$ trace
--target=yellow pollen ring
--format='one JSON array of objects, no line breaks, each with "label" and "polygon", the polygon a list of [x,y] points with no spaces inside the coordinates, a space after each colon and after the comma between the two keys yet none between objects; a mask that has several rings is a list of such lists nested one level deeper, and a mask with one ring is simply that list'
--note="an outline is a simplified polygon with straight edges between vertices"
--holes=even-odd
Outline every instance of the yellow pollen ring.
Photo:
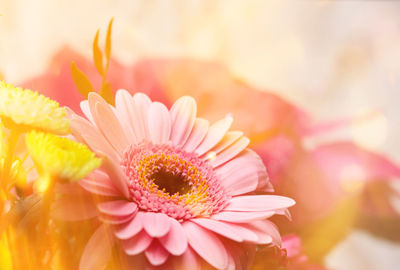
[{"label": "yellow pollen ring", "polygon": [[[155,153],[157,154],[148,155],[139,162],[137,169],[139,180],[143,188],[147,189],[152,193],[157,194],[158,198],[163,198],[178,202],[182,202],[189,206],[198,203],[207,201],[208,194],[207,191],[208,186],[207,181],[202,175],[200,171],[186,160],[178,157],[176,155],[160,153]],[[154,179],[148,179],[154,172],[154,167],[161,168],[167,168],[172,171],[176,170],[182,173],[185,173],[184,180],[191,184],[192,188],[189,193],[181,194],[178,192],[170,194],[163,189],[161,189],[154,183]]]}]

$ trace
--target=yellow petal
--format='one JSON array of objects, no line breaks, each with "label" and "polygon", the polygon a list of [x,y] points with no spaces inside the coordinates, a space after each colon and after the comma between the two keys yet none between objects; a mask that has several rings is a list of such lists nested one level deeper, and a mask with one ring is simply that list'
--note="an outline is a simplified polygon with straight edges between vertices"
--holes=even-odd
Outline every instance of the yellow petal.
[{"label": "yellow petal", "polygon": [[10,84],[6,84],[5,82],[0,82],[0,116],[5,126],[16,125],[28,129],[32,128],[59,134],[69,134],[69,121],[66,117],[66,113],[65,108],[61,108],[57,102],[50,99],[31,90],[18,87],[17,88]]},{"label": "yellow petal", "polygon": [[[86,146],[82,144],[64,137],[59,137],[53,134],[34,131],[32,131],[26,135],[26,144],[29,152],[37,168],[39,174],[47,179],[49,175],[62,181],[68,181],[72,182],[77,181],[85,177],[89,173],[100,166],[101,160],[95,157],[95,154],[89,150]],[[43,186],[47,186],[44,183]]]}]

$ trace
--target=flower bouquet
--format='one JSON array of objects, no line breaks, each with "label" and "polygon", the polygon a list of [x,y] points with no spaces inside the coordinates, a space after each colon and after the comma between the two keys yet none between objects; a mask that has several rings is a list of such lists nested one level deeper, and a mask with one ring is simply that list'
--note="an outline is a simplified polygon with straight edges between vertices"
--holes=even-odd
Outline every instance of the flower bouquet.
[{"label": "flower bouquet", "polygon": [[[308,145],[315,136],[346,127],[346,120],[333,123],[316,123],[309,113],[276,95],[256,89],[234,78],[228,70],[219,64],[188,59],[143,59],[128,67],[111,58],[112,19],[106,34],[104,52],[99,45],[99,31],[93,42],[93,63],[69,48],[63,49],[55,58],[45,74],[22,83],[22,88],[0,82],[0,188],[0,258],[2,269],[72,269],[87,270],[110,269],[325,269],[322,258],[354,227],[364,228],[373,233],[380,233],[369,225],[371,220],[389,228],[398,218],[399,210],[393,202],[400,197],[394,185],[400,179],[400,168],[385,157],[363,149],[349,140]],[[389,230],[388,237],[398,237],[398,232]]]}]

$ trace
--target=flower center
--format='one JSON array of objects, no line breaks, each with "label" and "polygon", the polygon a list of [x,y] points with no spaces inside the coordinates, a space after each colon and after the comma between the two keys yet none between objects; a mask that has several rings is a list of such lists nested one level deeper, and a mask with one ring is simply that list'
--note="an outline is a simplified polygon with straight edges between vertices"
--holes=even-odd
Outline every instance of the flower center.
[{"label": "flower center", "polygon": [[174,174],[164,169],[161,169],[153,174],[151,177],[156,185],[158,186],[158,189],[163,190],[168,193],[172,195],[177,193],[182,194],[187,194],[191,189],[190,185],[186,182],[185,181],[185,177],[181,174]]},{"label": "flower center", "polygon": [[227,194],[220,184],[213,170],[208,161],[201,159],[196,153],[188,153],[178,147],[174,147],[169,145],[155,145],[151,143],[144,142],[130,147],[125,153],[121,165],[125,170],[125,172],[128,177],[128,185],[130,193],[130,199],[138,204],[139,208],[146,211],[157,212],[161,212],[180,220],[187,219],[196,216],[209,216],[222,210],[226,205],[229,199]]}]

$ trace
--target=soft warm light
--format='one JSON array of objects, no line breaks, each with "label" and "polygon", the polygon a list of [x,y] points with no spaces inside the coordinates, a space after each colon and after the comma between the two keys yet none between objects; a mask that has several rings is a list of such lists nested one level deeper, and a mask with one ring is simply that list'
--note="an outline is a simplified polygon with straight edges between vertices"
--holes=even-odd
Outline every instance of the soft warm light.
[{"label": "soft warm light", "polygon": [[45,193],[48,189],[51,183],[51,176],[48,174],[46,174],[41,177],[38,178],[35,182],[35,189],[40,193]]},{"label": "soft warm light", "polygon": [[341,186],[345,191],[354,193],[360,191],[363,187],[365,183],[364,179],[365,179],[366,175],[364,170],[360,166],[354,165],[349,165],[342,168],[339,173],[339,177]]},{"label": "soft warm light", "polygon": [[358,145],[371,149],[378,149],[382,147],[385,142],[387,138],[388,132],[388,124],[387,119],[383,113],[377,112],[366,121],[359,121],[351,125],[351,133],[354,140]]},{"label": "soft warm light", "polygon": [[217,156],[215,152],[213,151],[211,151],[207,153],[206,158],[209,162],[210,161],[215,160]]}]

